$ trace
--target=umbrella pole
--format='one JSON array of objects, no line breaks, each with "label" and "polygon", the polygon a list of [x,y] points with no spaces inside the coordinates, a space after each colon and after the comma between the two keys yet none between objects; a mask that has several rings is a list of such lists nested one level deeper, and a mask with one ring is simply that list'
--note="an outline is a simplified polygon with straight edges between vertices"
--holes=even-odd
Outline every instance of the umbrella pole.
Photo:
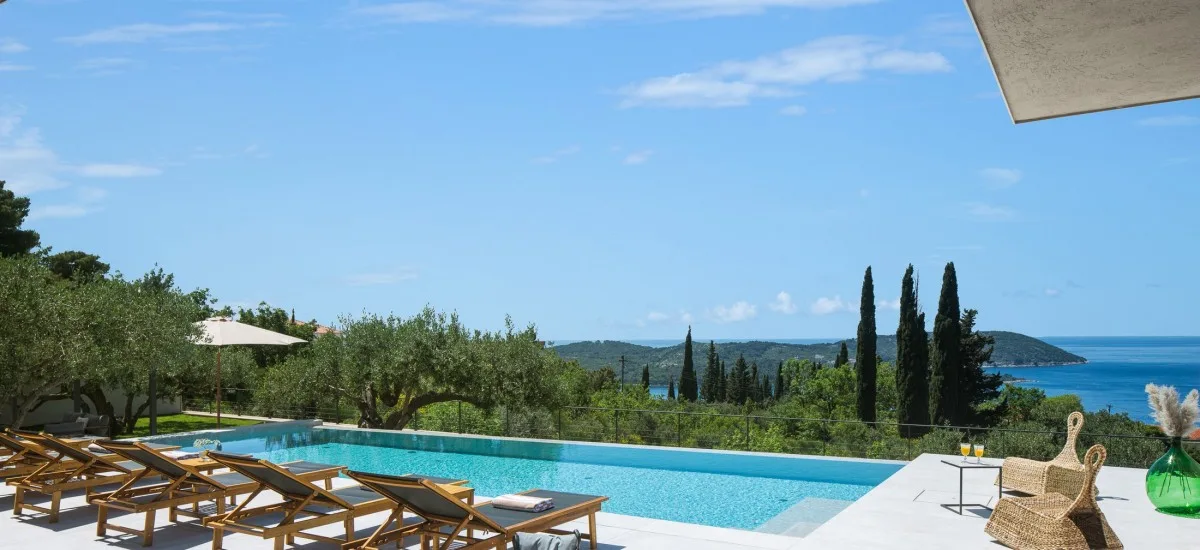
[{"label": "umbrella pole", "polygon": [[221,353],[222,347],[218,346],[216,373],[216,386],[217,390],[216,397],[216,421],[218,429],[221,425]]}]

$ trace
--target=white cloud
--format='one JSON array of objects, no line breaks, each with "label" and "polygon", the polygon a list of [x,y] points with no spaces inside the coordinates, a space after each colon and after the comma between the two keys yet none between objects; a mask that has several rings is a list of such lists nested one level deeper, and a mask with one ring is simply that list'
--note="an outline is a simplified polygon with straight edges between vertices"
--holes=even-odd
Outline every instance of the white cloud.
[{"label": "white cloud", "polygon": [[661,312],[653,311],[647,314],[646,319],[653,322],[662,322],[670,319],[670,315]]},{"label": "white cloud", "polygon": [[1159,127],[1180,126],[1189,126],[1200,125],[1200,117],[1185,115],[1169,115],[1165,116],[1160,116],[1145,118],[1138,121],[1138,125],[1145,126]]},{"label": "white cloud", "polygon": [[877,301],[876,306],[881,309],[899,310],[900,306],[900,300],[901,299],[897,298],[891,301],[884,299]]},{"label": "white cloud", "polygon": [[356,14],[380,19],[384,21],[396,23],[426,23],[466,19],[476,16],[480,12],[462,7],[458,7],[452,2],[400,2],[360,7],[352,11]]},{"label": "white cloud", "polygon": [[796,117],[805,115],[808,112],[806,107],[799,105],[790,105],[785,107],[780,110],[780,114],[787,116],[791,116]]},{"label": "white cloud", "polygon": [[538,156],[531,161],[536,164],[549,164],[554,163],[566,157],[577,154],[582,150],[580,146],[576,145],[572,145],[558,150],[546,155]]},{"label": "white cloud", "polygon": [[60,219],[81,217],[102,210],[102,205],[100,204],[107,195],[107,191],[103,189],[90,187],[81,187],[77,189],[75,201],[68,203],[53,204],[32,207],[27,219],[34,221],[41,219]]},{"label": "white cloud", "polygon": [[78,167],[77,172],[84,177],[105,178],[124,178],[147,177],[161,175],[163,170],[154,167],[132,164],[89,164]]},{"label": "white cloud", "polygon": [[850,308],[849,304],[842,300],[839,294],[833,298],[825,297],[819,297],[811,306],[811,312],[815,315],[826,315],[839,312],[848,311]]},{"label": "white cloud", "polygon": [[59,204],[31,208],[26,220],[33,221],[49,219],[75,218],[84,216],[95,211],[86,206],[77,204]]},{"label": "white cloud", "polygon": [[411,268],[398,268],[392,270],[377,272],[364,273],[347,276],[345,279],[346,283],[352,286],[370,286],[394,284],[417,279],[418,275],[417,271]]},{"label": "white cloud", "polygon": [[102,57],[100,58],[92,58],[84,60],[76,64],[75,68],[80,71],[88,72],[94,75],[104,75],[115,74],[128,67],[134,64],[133,60],[128,58],[114,57]]},{"label": "white cloud", "polygon": [[797,311],[797,307],[789,293],[785,291],[781,291],[776,297],[774,301],[769,306],[770,309],[784,314],[792,314]]},{"label": "white cloud", "polygon": [[11,38],[0,38],[0,54],[14,54],[26,52],[31,48]]},{"label": "white cloud", "polygon": [[70,184],[59,179],[58,175],[63,169],[55,152],[45,145],[38,128],[22,128],[23,109],[0,109],[0,177],[8,181],[8,189],[19,195],[26,195],[40,191],[65,187]]},{"label": "white cloud", "polygon": [[941,53],[908,51],[880,39],[857,36],[837,36],[815,40],[806,44],[747,61],[725,61],[698,71],[653,78],[623,87],[619,91],[622,107],[715,108],[743,106],[758,98],[791,96],[799,93],[799,87],[820,82],[840,83],[862,80],[871,72],[910,74],[944,72],[952,70],[950,63]]},{"label": "white cloud", "polygon": [[879,0],[443,0],[438,2],[426,1],[404,1],[363,6],[353,9],[351,13],[363,18],[395,23],[429,23],[462,20],[471,20],[498,24],[541,27],[571,25],[595,21],[632,19],[640,17],[697,19],[761,14],[773,9],[830,8],[874,3]]},{"label": "white cloud", "polygon": [[203,11],[198,10],[187,12],[185,15],[192,18],[207,19],[250,20],[248,21],[274,21],[286,19],[286,16],[280,13],[248,13],[228,11],[212,10]]},{"label": "white cloud", "polygon": [[1023,174],[1020,170],[1004,168],[986,168],[980,171],[980,175],[987,180],[992,187],[999,188],[1006,188],[1017,184],[1022,180]]},{"label": "white cloud", "polygon": [[728,323],[744,321],[752,318],[757,315],[757,310],[756,306],[745,301],[739,301],[728,307],[722,305],[718,305],[710,310],[710,316],[720,323]]},{"label": "white cloud", "polygon": [[1044,292],[1046,296],[1051,297],[1056,297],[1060,295],[1061,291],[1055,288],[1046,288]]},{"label": "white cloud", "polygon": [[680,312],[680,318],[682,322],[690,325],[694,321],[694,317],[689,311],[684,310]]},{"label": "white cloud", "polygon": [[[197,22],[180,24],[165,24],[143,23],[118,26],[94,31],[82,35],[60,38],[61,41],[77,45],[82,45],[112,43],[142,43],[176,36],[218,33],[239,30],[247,27],[241,24],[218,22]],[[255,27],[268,26],[267,22],[254,25]]]},{"label": "white cloud", "polygon": [[0,63],[0,72],[10,72],[25,71],[32,70],[33,67],[28,65],[23,65],[8,63]]},{"label": "white cloud", "polygon": [[966,210],[970,217],[982,221],[1009,221],[1013,220],[1017,217],[1017,213],[1011,208],[983,203],[975,202],[965,204]]},{"label": "white cloud", "polygon": [[639,165],[647,163],[650,159],[654,152],[651,150],[642,150],[631,153],[625,157],[623,163],[627,165]]}]

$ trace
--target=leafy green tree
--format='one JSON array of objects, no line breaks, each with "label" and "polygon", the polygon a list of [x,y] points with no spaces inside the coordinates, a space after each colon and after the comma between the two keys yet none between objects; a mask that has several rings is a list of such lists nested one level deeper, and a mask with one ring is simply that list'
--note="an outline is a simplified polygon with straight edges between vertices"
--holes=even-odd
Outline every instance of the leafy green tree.
[{"label": "leafy green tree", "polygon": [[85,330],[87,309],[83,294],[74,292],[34,257],[0,258],[0,373],[0,397],[10,410],[13,426],[21,426],[27,413],[41,404],[44,396],[59,392],[67,382],[84,378],[92,351],[91,342],[79,336]]},{"label": "leafy green tree", "polygon": [[849,364],[849,354],[847,345],[845,341],[841,342],[839,351],[835,359],[834,364],[834,368]]},{"label": "leafy green tree", "polygon": [[[898,423],[904,425],[929,425],[927,361],[928,354],[927,339],[924,329],[923,314],[918,312],[918,294],[914,281],[914,269],[910,263],[903,278],[900,302],[900,319],[897,331],[897,342],[896,381],[899,400],[897,414]],[[914,426],[900,426],[901,434],[905,437],[919,437],[928,431],[927,429]]]},{"label": "leafy green tree", "polygon": [[871,266],[868,266],[864,276],[860,305],[860,319],[857,332],[855,369],[856,373],[856,409],[859,420],[866,422],[875,422],[877,417],[877,352],[876,309]]},{"label": "leafy green tree", "polygon": [[720,375],[719,355],[717,353],[714,341],[710,340],[707,357],[706,366],[701,384],[700,392],[700,396],[703,401],[710,403],[720,401],[719,394],[720,383],[718,379]]},{"label": "leafy green tree", "polygon": [[960,404],[963,389],[960,382],[960,374],[962,370],[962,336],[958,290],[955,266],[951,261],[945,267],[938,310],[934,323],[930,365],[929,409],[932,423],[937,424],[961,425],[964,420],[962,416],[964,409]]},{"label": "leafy green tree", "polygon": [[675,382],[674,375],[671,375],[669,381],[667,393],[667,400],[676,400]]},{"label": "leafy green tree", "polygon": [[[265,302],[260,302],[257,308],[251,310],[239,308],[237,316],[239,322],[302,339],[311,342],[314,338],[317,325],[315,321],[297,323],[293,314],[282,308],[273,307]],[[265,346],[245,346],[252,351],[256,362],[262,369],[278,364],[303,349],[302,345],[284,346],[263,345]]]},{"label": "leafy green tree", "polygon": [[697,391],[697,382],[696,373],[693,363],[693,344],[691,332],[691,327],[689,326],[685,341],[684,352],[683,366],[680,377],[680,399],[692,402],[696,402],[698,396]]},{"label": "leafy green tree", "polygon": [[101,261],[99,256],[79,251],[68,251],[46,256],[42,262],[54,273],[65,280],[83,283],[90,282],[104,277],[109,273],[110,265]]},{"label": "leafy green tree", "polygon": [[12,191],[5,189],[6,182],[0,179],[0,258],[18,256],[29,254],[40,245],[40,235],[35,231],[21,228],[29,213],[30,207],[30,200],[25,197],[17,197]]},{"label": "leafy green tree", "polygon": [[1000,396],[1003,383],[1000,374],[989,374],[985,369],[986,364],[990,362],[996,339],[989,335],[975,330],[977,310],[968,309],[963,311],[960,323],[961,337],[962,367],[960,379],[960,395],[961,417],[967,424],[986,426],[996,423],[1004,412],[1002,408],[983,409],[983,405],[996,401]]},{"label": "leafy green tree", "polygon": [[[343,318],[341,337],[318,337],[303,352],[269,369],[262,385],[263,405],[280,407],[336,398],[357,404],[361,426],[388,429],[403,429],[421,408],[440,402],[461,401],[488,411],[497,406],[519,408],[537,405],[554,410],[569,393],[563,386],[564,360],[540,343],[533,325],[518,331],[508,318],[503,332],[472,331],[461,324],[456,314],[447,315],[427,308],[411,318],[365,314],[359,318]],[[606,374],[602,383],[616,387],[615,374]]]},{"label": "leafy green tree", "polygon": [[641,382],[643,389],[649,390],[650,384],[650,370],[649,365],[645,365],[643,369],[642,375]]},{"label": "leafy green tree", "polygon": [[772,398],[772,387],[770,377],[766,374],[762,374],[760,383],[758,384],[759,388],[760,402],[765,402]]}]

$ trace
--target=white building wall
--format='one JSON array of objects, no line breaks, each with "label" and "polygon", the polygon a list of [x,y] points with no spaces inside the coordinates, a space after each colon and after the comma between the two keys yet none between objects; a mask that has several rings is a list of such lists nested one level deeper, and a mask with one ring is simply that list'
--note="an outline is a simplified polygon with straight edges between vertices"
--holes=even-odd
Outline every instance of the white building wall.
[{"label": "white building wall", "polygon": [[[46,403],[36,410],[26,415],[23,424],[28,427],[60,422],[65,414],[73,410],[73,402],[69,398]],[[172,398],[170,399],[160,399],[158,403],[158,415],[176,414],[182,411],[182,398]],[[116,413],[121,416],[124,412],[125,394],[117,390],[106,390],[105,394],[114,405]],[[0,425],[10,425],[12,420],[11,406],[3,404],[0,408]],[[134,398],[134,410],[148,399],[144,396]],[[83,401],[94,414],[95,408],[90,399],[84,396]]]}]

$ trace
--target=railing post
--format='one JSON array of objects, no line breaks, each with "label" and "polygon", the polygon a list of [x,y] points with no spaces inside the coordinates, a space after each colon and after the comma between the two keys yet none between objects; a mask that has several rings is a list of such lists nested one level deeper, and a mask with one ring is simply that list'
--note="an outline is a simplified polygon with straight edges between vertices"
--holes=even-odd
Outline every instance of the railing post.
[{"label": "railing post", "polygon": [[562,415],[563,413],[561,409],[557,413],[558,440],[563,440],[563,426]]},{"label": "railing post", "polygon": [[614,408],[613,412],[614,414],[614,429],[613,442],[619,442],[619,409]]},{"label": "railing post", "polygon": [[342,417],[340,409],[340,396],[335,399],[335,423],[340,424],[342,423]]},{"label": "railing post", "polygon": [[463,433],[462,401],[457,401],[457,425],[458,423],[457,430],[459,434]]}]

